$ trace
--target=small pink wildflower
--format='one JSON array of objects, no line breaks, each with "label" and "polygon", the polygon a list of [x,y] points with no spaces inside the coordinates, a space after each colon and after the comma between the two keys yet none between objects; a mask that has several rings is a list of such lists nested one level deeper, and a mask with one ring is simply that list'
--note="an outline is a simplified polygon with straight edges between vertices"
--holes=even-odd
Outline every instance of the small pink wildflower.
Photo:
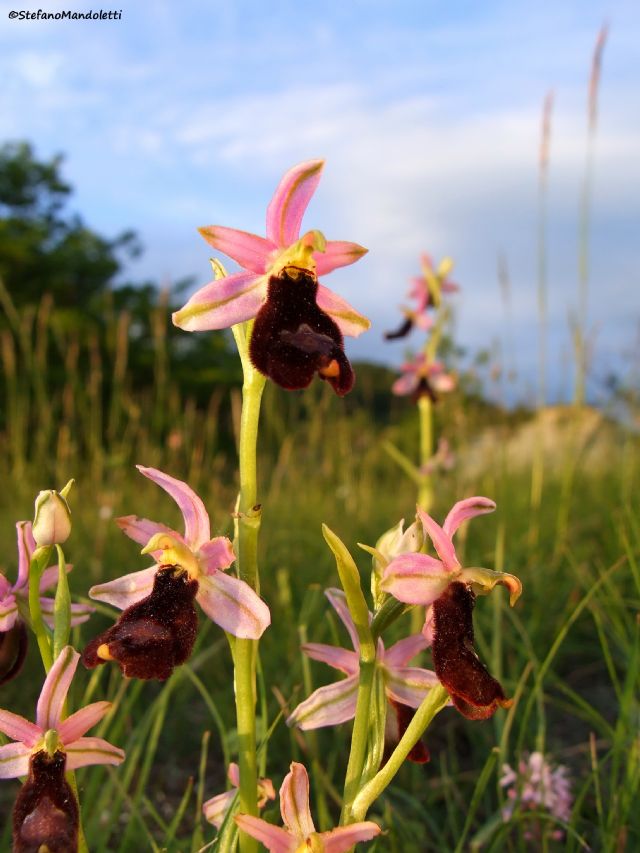
[{"label": "small pink wildflower", "polygon": [[[508,800],[502,812],[504,823],[510,821],[517,806],[521,812],[529,810],[537,811],[546,810],[554,817],[566,823],[570,822],[572,805],[571,782],[569,776],[569,769],[563,765],[554,766],[537,750],[519,761],[517,771],[507,764],[503,765],[503,775],[500,781],[500,786],[505,787]],[[563,829],[553,830],[552,837],[560,840],[564,835]],[[534,837],[533,833],[529,832],[527,837]]]},{"label": "small pink wildflower", "polygon": [[403,306],[401,309],[405,319],[397,330],[385,334],[386,340],[393,340],[406,337],[415,326],[427,332],[434,323],[428,311],[440,304],[442,294],[455,292],[459,291],[459,286],[448,280],[447,276],[452,269],[453,263],[450,258],[445,258],[434,272],[431,257],[425,253],[421,256],[422,276],[412,278],[412,286],[408,293],[409,298],[415,301],[415,306],[410,308]]},{"label": "small pink wildflower", "polygon": [[381,831],[378,825],[370,821],[356,823],[320,833],[316,832],[309,806],[309,781],[307,772],[304,766],[297,762],[291,762],[290,771],[285,778],[279,792],[281,813],[284,827],[277,827],[259,818],[242,814],[236,816],[235,821],[241,830],[259,841],[272,853],[298,853],[298,851],[322,851],[322,853],[344,853],[360,841],[367,841],[378,835]]},{"label": "small pink wildflower", "polygon": [[[236,763],[230,763],[228,770],[228,778],[232,786],[232,789],[209,799],[203,805],[203,812],[206,820],[211,823],[219,829],[223,824],[225,817],[235,798],[240,784],[239,767]],[[276,794],[271,779],[265,778],[258,780],[258,807],[263,808],[269,800],[275,800]]]}]

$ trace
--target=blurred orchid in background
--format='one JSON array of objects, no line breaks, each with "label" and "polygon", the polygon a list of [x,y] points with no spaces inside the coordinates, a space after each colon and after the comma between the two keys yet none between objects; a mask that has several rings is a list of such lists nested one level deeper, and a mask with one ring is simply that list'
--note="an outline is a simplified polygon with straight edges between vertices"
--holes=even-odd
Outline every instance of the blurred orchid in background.
[{"label": "blurred orchid in background", "polygon": [[117,624],[94,639],[83,652],[83,663],[91,668],[110,660],[117,660],[126,676],[166,680],[176,666],[187,660],[191,653],[197,632],[197,615],[193,604],[196,599],[208,617],[234,636],[251,639],[258,639],[271,622],[269,608],[243,580],[225,573],[235,559],[231,542],[225,536],[211,539],[209,517],[202,501],[187,484],[156,469],[137,466],[139,471],[166,491],[178,503],[186,526],[184,535],[162,524],[132,515],[117,519],[122,531],[135,541],[145,545],[142,554],[150,553],[156,561],[154,566],[90,588],[89,596],[124,610]]},{"label": "blurred orchid in background", "polygon": [[309,781],[307,772],[304,766],[297,762],[291,762],[290,771],[285,778],[279,792],[281,812],[284,828],[274,826],[259,818],[242,814],[236,816],[235,821],[241,830],[259,841],[272,853],[297,853],[297,851],[316,851],[324,853],[344,853],[361,841],[368,841],[380,833],[380,826],[370,821],[364,821],[341,827],[325,832],[316,832],[309,806]]},{"label": "blurred orchid in background", "polygon": [[456,386],[455,378],[446,372],[442,363],[430,360],[425,353],[419,353],[417,356],[401,365],[400,369],[402,374],[392,385],[392,392],[398,396],[411,395],[415,403],[421,396],[426,396],[434,402],[438,399],[438,394],[452,391]]},{"label": "blurred orchid in background", "polygon": [[251,359],[255,368],[289,390],[307,387],[315,373],[329,381],[339,395],[348,392],[353,384],[353,375],[343,349],[343,335],[358,336],[370,326],[369,322],[345,301],[319,283],[317,277],[354,262],[363,256],[367,250],[357,244],[341,241],[326,241],[321,232],[312,230],[300,237],[301,221],[320,179],[324,160],[310,160],[295,166],[284,175],[267,209],[266,238],[228,227],[210,225],[199,230],[210,245],[229,256],[243,267],[243,271],[217,279],[198,290],[173,317],[174,324],[188,331],[201,331],[225,328],[255,318],[250,344]]},{"label": "blurred orchid in background", "polygon": [[[204,803],[202,808],[206,820],[211,823],[219,829],[222,825],[228,811],[237,795],[240,782],[239,766],[235,763],[230,763],[228,770],[228,778],[233,788],[211,798]],[[263,808],[269,800],[275,800],[276,794],[271,779],[258,779],[258,807]]]},{"label": "blurred orchid in background", "polygon": [[442,294],[457,292],[460,289],[458,285],[448,280],[448,276],[453,266],[453,261],[449,258],[445,258],[434,272],[432,258],[424,252],[421,257],[422,275],[411,278],[412,285],[407,295],[415,303],[413,307],[402,306],[401,310],[405,318],[397,330],[385,333],[385,340],[394,340],[406,337],[414,327],[427,332],[433,325],[433,319],[429,313],[430,309],[439,307]]}]

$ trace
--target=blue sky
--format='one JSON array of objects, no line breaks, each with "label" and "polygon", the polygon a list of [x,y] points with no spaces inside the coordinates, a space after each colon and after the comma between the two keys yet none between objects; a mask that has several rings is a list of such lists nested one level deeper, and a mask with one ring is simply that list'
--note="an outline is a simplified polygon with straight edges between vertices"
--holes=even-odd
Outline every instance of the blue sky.
[{"label": "blue sky", "polygon": [[[382,331],[394,325],[411,275],[417,272],[420,251],[453,256],[462,292],[456,301],[456,336],[471,351],[498,343],[513,354],[522,392],[532,386],[536,363],[537,169],[541,106],[547,90],[555,89],[548,209],[550,383],[556,394],[569,391],[569,313],[576,304],[579,204],[586,152],[586,92],[595,37],[605,19],[612,26],[605,50],[595,162],[590,252],[590,325],[595,330],[594,387],[612,365],[625,371],[640,317],[638,224],[640,220],[640,116],[638,109],[640,8],[636,2],[455,2],[348,0],[315,3],[202,0],[103,3],[101,8],[122,10],[121,21],[9,21],[10,9],[99,9],[99,3],[51,0],[2,0],[0,27],[0,140],[29,138],[41,156],[66,153],[65,175],[76,188],[73,204],[94,228],[111,236],[130,226],[140,233],[146,253],[130,270],[131,276],[165,282],[193,275],[200,284],[208,278],[208,248],[195,231],[197,225],[218,223],[263,233],[265,207],[281,174],[298,160],[326,157],[325,173],[303,224],[323,230],[329,238],[354,240],[370,248],[369,255],[357,265],[335,272],[326,282],[373,319],[373,330],[348,346],[351,355],[399,363],[405,344],[381,345]],[[495,272],[500,254],[506,259],[511,283],[510,329]]]}]

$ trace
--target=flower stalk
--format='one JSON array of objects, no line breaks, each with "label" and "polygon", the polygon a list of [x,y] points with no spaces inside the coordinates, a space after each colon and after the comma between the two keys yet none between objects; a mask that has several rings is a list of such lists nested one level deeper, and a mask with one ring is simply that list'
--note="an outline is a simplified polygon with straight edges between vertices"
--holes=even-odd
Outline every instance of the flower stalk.
[{"label": "flower stalk", "polygon": [[49,545],[36,548],[30,561],[29,574],[29,608],[32,628],[36,637],[41,657],[46,673],[50,670],[53,663],[53,657],[49,634],[43,619],[40,598],[40,582],[44,571],[49,562],[53,548]]},{"label": "flower stalk", "polygon": [[352,803],[348,817],[348,822],[363,820],[374,801],[378,798],[393,779],[413,747],[418,741],[438,712],[445,707],[449,698],[447,691],[443,686],[438,686],[429,691],[387,762],[383,767],[359,792]]},{"label": "flower stalk", "polygon": [[[239,447],[239,477],[240,487],[236,530],[237,560],[238,576],[259,593],[259,580],[257,552],[261,513],[257,498],[257,438],[261,401],[266,379],[251,364],[248,347],[253,321],[232,327],[243,370],[242,406]],[[234,644],[235,688],[240,777],[240,812],[254,816],[258,816],[257,793],[258,778],[256,751],[256,673],[257,641],[237,638]],[[240,853],[252,853],[258,849],[255,839],[240,831]]]}]

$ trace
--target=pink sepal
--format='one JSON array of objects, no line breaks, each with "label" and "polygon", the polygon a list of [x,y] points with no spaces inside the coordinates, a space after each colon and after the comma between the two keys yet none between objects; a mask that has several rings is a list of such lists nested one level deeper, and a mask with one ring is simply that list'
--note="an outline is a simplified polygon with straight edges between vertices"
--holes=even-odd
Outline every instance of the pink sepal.
[{"label": "pink sepal", "polygon": [[307,730],[340,724],[353,718],[355,714],[358,688],[359,675],[354,675],[335,683],[317,689],[305,700],[297,706],[287,720],[287,725],[294,725],[303,730]]},{"label": "pink sepal", "polygon": [[81,737],[72,744],[65,748],[67,759],[66,770],[72,770],[89,765],[102,764],[118,765],[125,759],[125,752],[99,737]]},{"label": "pink sepal", "polygon": [[417,510],[425,531],[431,539],[435,549],[445,568],[450,571],[460,568],[451,538],[435,521],[432,517],[419,507]]},{"label": "pink sepal", "polygon": [[208,514],[200,497],[185,483],[155,468],[149,468],[137,465],[138,470],[146,477],[158,485],[172,497],[182,513],[185,525],[185,541],[191,547],[197,547],[210,539],[210,526]]},{"label": "pink sepal", "polygon": [[327,664],[343,672],[348,675],[356,675],[359,671],[359,657],[357,652],[324,644],[308,643],[301,646],[301,650],[309,657],[313,659]]},{"label": "pink sepal", "polygon": [[295,853],[298,847],[297,841],[284,829],[273,825],[259,818],[239,813],[234,819],[238,827],[244,832],[262,843],[270,853]]},{"label": "pink sepal", "polygon": [[212,574],[218,570],[223,570],[229,568],[235,560],[235,555],[231,541],[227,537],[221,536],[213,539],[201,545],[198,551],[198,556],[202,567],[206,573]]},{"label": "pink sepal", "polygon": [[115,522],[125,534],[134,541],[144,546],[148,543],[153,536],[159,533],[169,534],[184,542],[183,537],[166,525],[133,515],[129,515],[116,518]]},{"label": "pink sepal", "polygon": [[258,274],[265,274],[268,257],[278,247],[271,241],[251,233],[228,227],[214,225],[198,228],[199,232],[209,245],[236,261],[243,268]]},{"label": "pink sepal", "polygon": [[65,700],[79,660],[81,656],[70,646],[66,646],[60,653],[50,670],[46,678],[37,704],[36,717],[36,723],[44,733],[50,729],[58,729]]},{"label": "pink sepal", "polygon": [[28,772],[31,753],[31,748],[18,741],[17,743],[9,743],[0,747],[0,778],[8,779],[26,776]]},{"label": "pink sepal", "polygon": [[318,277],[329,273],[338,268],[352,264],[362,258],[369,250],[355,243],[346,241],[327,241],[324,252],[315,252],[314,257],[316,264],[316,273]]},{"label": "pink sepal", "polygon": [[338,828],[321,834],[322,841],[324,845],[324,853],[345,853],[358,842],[367,841],[378,835],[381,831],[380,827],[376,824],[369,821],[365,821]]},{"label": "pink sepal", "polygon": [[94,586],[89,589],[89,597],[95,600],[101,601],[123,610],[141,600],[151,593],[158,567],[155,563],[152,567],[128,574],[104,584]]},{"label": "pink sepal", "polygon": [[113,704],[105,700],[90,704],[80,709],[64,720],[59,725],[57,730],[62,744],[71,744],[76,741],[105,716]]},{"label": "pink sepal", "polygon": [[392,671],[386,670],[385,685],[388,695],[396,701],[413,708],[417,708],[425,697],[428,691],[440,683],[435,672],[416,667],[397,667]]},{"label": "pink sepal", "polygon": [[266,223],[267,238],[283,249],[298,239],[303,216],[319,182],[324,164],[324,160],[311,160],[299,164],[290,169],[282,178],[267,208]]},{"label": "pink sepal", "polygon": [[359,650],[359,642],[357,632],[347,605],[345,593],[341,590],[336,588],[329,588],[325,591],[325,595],[328,599],[346,628],[348,632],[355,650]]},{"label": "pink sepal", "polygon": [[199,586],[196,598],[205,613],[226,631],[237,637],[245,639],[258,639],[270,624],[271,620],[269,608],[255,592],[244,581],[221,572],[216,572],[212,575],[200,575],[198,582]]},{"label": "pink sepal", "polygon": [[421,554],[406,554],[398,557],[389,564],[384,571],[381,585],[382,589],[405,603],[428,605],[437,599],[447,587],[451,580],[449,574],[441,562],[427,555]]},{"label": "pink sepal", "polygon": [[279,794],[281,815],[286,828],[301,840],[305,839],[316,831],[311,815],[309,805],[309,779],[305,766],[298,762],[291,762],[290,771],[284,778]]},{"label": "pink sepal", "polygon": [[496,509],[496,505],[494,501],[488,498],[480,496],[474,496],[456,503],[449,512],[443,524],[443,530],[447,536],[452,537],[461,524],[468,519],[492,512]]},{"label": "pink sepal", "polygon": [[396,667],[406,666],[416,655],[427,647],[427,642],[422,634],[415,634],[398,641],[385,652],[384,659],[385,666]]},{"label": "pink sepal", "polygon": [[358,312],[344,299],[323,285],[319,283],[316,300],[317,305],[335,321],[343,334],[355,338],[371,327],[368,319]]},{"label": "pink sepal", "polygon": [[0,731],[8,737],[14,740],[19,741],[29,748],[33,747],[43,734],[39,727],[21,716],[6,710],[0,710]]},{"label": "pink sepal", "polygon": [[258,275],[252,272],[244,272],[227,276],[204,285],[190,298],[183,308],[173,314],[172,319],[175,325],[187,331],[203,331],[227,328],[255,317],[266,298],[267,277]]}]

